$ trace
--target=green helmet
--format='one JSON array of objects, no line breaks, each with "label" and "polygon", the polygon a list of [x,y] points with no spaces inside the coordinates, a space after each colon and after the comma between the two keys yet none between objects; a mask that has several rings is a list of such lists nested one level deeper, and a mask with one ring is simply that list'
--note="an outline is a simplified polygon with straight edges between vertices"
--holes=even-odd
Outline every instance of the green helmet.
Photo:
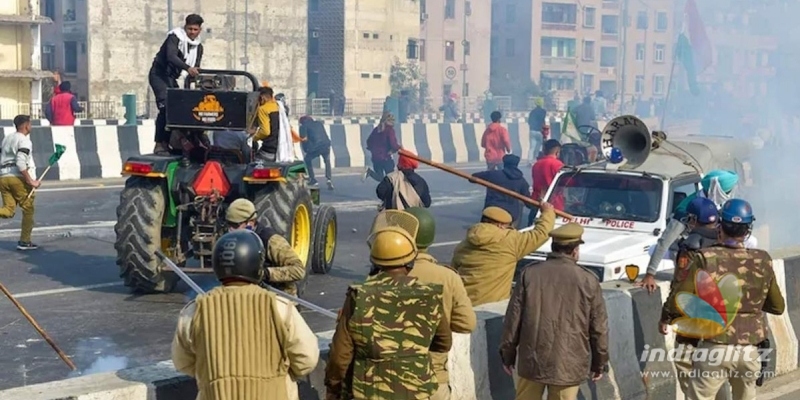
[{"label": "green helmet", "polygon": [[415,239],[417,247],[420,249],[425,249],[433,244],[435,236],[435,221],[432,215],[428,209],[419,207],[413,207],[403,210],[406,212],[416,217],[419,222],[419,228]]}]

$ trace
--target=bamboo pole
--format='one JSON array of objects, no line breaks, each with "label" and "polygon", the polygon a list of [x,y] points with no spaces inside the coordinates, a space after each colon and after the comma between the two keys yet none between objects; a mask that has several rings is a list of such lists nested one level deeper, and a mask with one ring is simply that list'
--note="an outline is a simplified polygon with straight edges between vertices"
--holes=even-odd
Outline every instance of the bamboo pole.
[{"label": "bamboo pole", "polygon": [[[478,184],[485,187],[495,190],[509,196],[528,204],[538,207],[540,207],[540,202],[507,189],[453,168],[418,156],[402,148],[399,152],[400,154],[430,166],[444,171],[468,180],[469,182]],[[575,219],[572,215],[556,209],[555,212],[557,216],[570,219]]]},{"label": "bamboo pole", "polygon": [[2,291],[34,328],[55,351],[58,355],[73,371],[77,369],[74,363],[68,357],[55,343],[43,329],[38,324],[33,318],[17,300],[13,296],[4,285],[0,282],[0,291]]}]

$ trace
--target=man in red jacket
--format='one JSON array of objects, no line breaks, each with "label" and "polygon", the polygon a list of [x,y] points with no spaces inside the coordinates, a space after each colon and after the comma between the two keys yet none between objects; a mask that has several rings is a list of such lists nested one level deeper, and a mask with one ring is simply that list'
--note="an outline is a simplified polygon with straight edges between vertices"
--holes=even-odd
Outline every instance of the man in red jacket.
[{"label": "man in red jacket", "polygon": [[507,129],[501,125],[500,120],[502,115],[498,110],[491,113],[492,124],[488,125],[482,137],[481,145],[485,150],[484,155],[487,165],[488,170],[502,169],[503,161],[503,157],[512,150],[509,134]]},{"label": "man in red jacket", "polygon": [[50,114],[48,117],[52,126],[73,126],[75,121],[75,114],[83,111],[83,108],[79,105],[77,97],[71,91],[71,85],[69,81],[64,81],[59,84],[58,89],[55,93],[50,102]]},{"label": "man in red jacket", "polygon": [[[561,148],[559,140],[551,139],[545,142],[543,150],[544,155],[533,165],[531,170],[533,187],[531,196],[533,200],[542,201],[546,193],[559,171],[564,165],[562,161],[558,158]],[[564,205],[563,200],[559,194],[554,194],[549,201],[556,209],[563,210]],[[528,226],[532,224],[537,210],[533,209],[530,214]]]}]

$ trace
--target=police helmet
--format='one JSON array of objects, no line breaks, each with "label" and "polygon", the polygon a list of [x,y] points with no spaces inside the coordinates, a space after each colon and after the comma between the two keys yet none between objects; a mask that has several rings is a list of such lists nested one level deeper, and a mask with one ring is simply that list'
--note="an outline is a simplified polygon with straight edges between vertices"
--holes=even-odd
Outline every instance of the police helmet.
[{"label": "police helmet", "polygon": [[415,240],[418,249],[425,249],[429,247],[433,244],[435,236],[435,221],[432,215],[428,209],[420,207],[412,207],[404,210],[406,212],[414,216],[419,221],[419,225]]},{"label": "police helmet", "polygon": [[696,197],[687,205],[686,214],[695,218],[698,223],[703,224],[709,224],[718,222],[718,212],[716,204],[710,199],[702,197]]},{"label": "police helmet", "polygon": [[261,282],[264,276],[263,264],[265,257],[265,249],[264,244],[260,238],[255,232],[247,230],[239,230],[224,234],[218,239],[213,249],[212,260],[213,270],[220,281],[233,278],[257,284]]},{"label": "police helmet", "polygon": [[721,222],[725,223],[742,224],[749,225],[756,221],[753,215],[752,206],[747,201],[740,199],[731,199],[724,203],[720,211]]},{"label": "police helmet", "polygon": [[419,253],[413,237],[408,232],[401,228],[391,226],[382,228],[373,233],[373,238],[370,251],[370,259],[373,265],[379,268],[388,269],[412,266],[413,262]]}]

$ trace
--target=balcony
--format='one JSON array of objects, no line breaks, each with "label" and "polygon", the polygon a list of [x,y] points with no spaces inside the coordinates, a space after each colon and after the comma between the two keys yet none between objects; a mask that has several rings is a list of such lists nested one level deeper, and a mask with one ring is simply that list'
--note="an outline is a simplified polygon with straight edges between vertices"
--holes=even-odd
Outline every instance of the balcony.
[{"label": "balcony", "polygon": [[616,67],[601,67],[600,70],[600,74],[612,75],[616,75]]},{"label": "balcony", "polygon": [[613,41],[615,42],[619,40],[619,34],[617,33],[609,33],[603,32],[601,36],[601,40],[608,41]]},{"label": "balcony", "polygon": [[573,23],[556,23],[542,22],[542,30],[563,31],[577,31],[577,24]]},{"label": "balcony", "polygon": [[28,15],[22,15],[0,14],[0,25],[40,25],[53,23],[51,19],[47,17],[36,15],[38,16]]},{"label": "balcony", "polygon": [[567,66],[575,66],[577,63],[577,59],[573,57],[555,57],[541,56],[541,63],[548,66],[552,67]]}]

